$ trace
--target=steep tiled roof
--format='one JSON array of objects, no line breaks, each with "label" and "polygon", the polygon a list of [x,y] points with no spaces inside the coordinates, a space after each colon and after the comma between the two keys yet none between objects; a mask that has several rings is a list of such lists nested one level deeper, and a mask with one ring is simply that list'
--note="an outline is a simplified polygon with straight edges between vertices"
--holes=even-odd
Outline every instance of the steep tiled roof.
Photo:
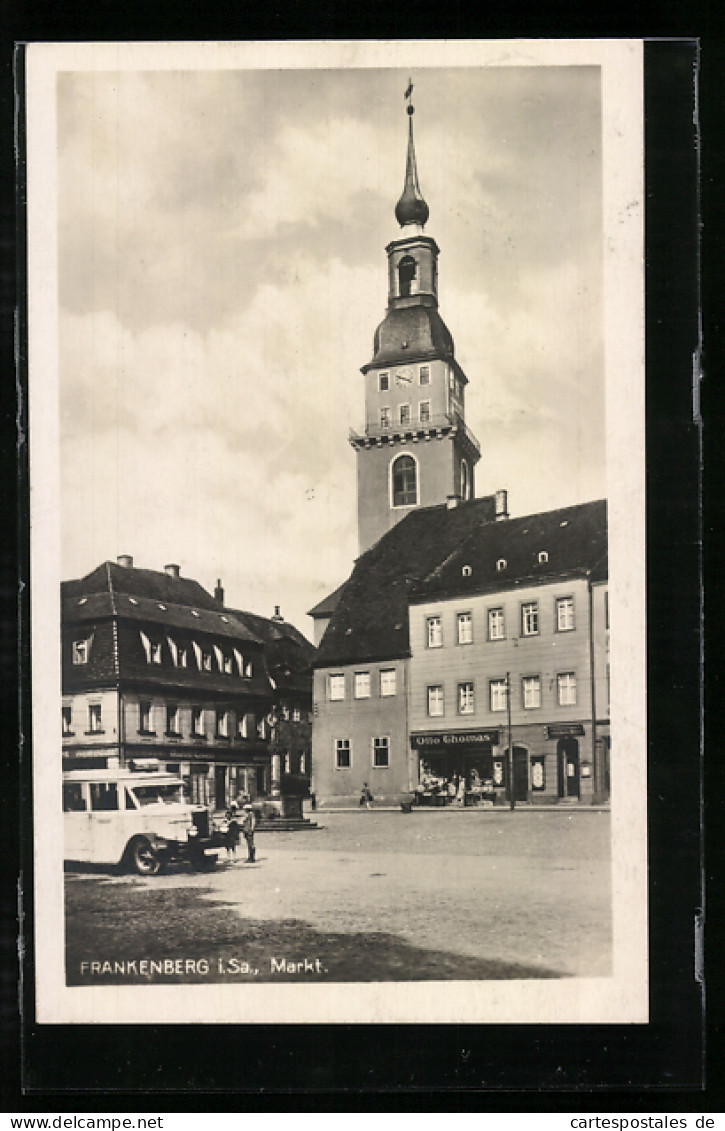
[{"label": "steep tiled roof", "polygon": [[[604,500],[498,522],[494,520],[493,497],[473,501],[450,510],[442,506],[414,510],[358,560],[319,647],[316,667],[409,656],[408,607],[410,602],[504,589],[519,585],[549,581],[556,577],[588,572],[594,580],[607,577],[607,514]],[[506,560],[506,569],[497,570],[497,561]],[[546,552],[549,560],[539,563],[539,553]],[[463,566],[470,566],[470,575],[463,576]]]},{"label": "steep tiled roof", "polygon": [[279,690],[296,691],[307,695],[311,694],[311,671],[316,652],[314,645],[294,626],[288,622],[274,618],[268,618],[242,610],[230,609],[229,613],[264,643],[264,650],[268,668]]},{"label": "steep tiled roof", "polygon": [[[417,587],[410,600],[418,601],[507,589],[516,586],[542,583],[558,577],[589,573],[605,578],[607,567],[607,508],[606,499],[489,524],[473,530]],[[505,562],[504,568],[498,568],[498,562]]]},{"label": "steep tiled roof", "polygon": [[408,600],[415,586],[477,525],[493,519],[495,508],[494,496],[487,496],[450,509],[444,505],[413,510],[358,559],[320,644],[316,666],[399,657],[409,655],[408,616]]},{"label": "steep tiled roof", "polygon": [[339,602],[343,592],[347,584],[347,580],[343,584],[329,594],[320,602],[308,611],[308,615],[314,618],[322,618],[331,616],[335,610]]},{"label": "steep tiled roof", "polygon": [[109,588],[117,593],[196,608],[218,609],[216,601],[196,580],[179,577],[172,577],[165,572],[124,566],[108,561],[100,565],[89,574],[82,578],[64,582],[62,586],[63,596],[79,596],[108,592]]}]

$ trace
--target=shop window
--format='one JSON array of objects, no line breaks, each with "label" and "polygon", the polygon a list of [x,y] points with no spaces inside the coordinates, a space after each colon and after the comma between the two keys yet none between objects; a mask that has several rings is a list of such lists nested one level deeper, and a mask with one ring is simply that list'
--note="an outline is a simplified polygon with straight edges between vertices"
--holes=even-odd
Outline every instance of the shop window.
[{"label": "shop window", "polygon": [[540,792],[546,790],[545,758],[542,756],[531,756],[531,787],[533,791]]},{"label": "shop window", "polygon": [[372,741],[373,752],[372,755],[372,763],[374,768],[388,768],[389,764],[390,746],[390,741],[388,736],[374,737]]},{"label": "shop window", "polygon": [[339,769],[349,769],[351,766],[351,743],[350,739],[335,739],[335,766]]}]

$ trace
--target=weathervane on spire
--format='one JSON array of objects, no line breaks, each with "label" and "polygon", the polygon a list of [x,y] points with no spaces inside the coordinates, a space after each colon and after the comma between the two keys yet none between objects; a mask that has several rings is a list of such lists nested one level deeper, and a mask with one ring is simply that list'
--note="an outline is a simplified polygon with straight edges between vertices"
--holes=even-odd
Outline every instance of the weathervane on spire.
[{"label": "weathervane on spire", "polygon": [[411,101],[412,91],[413,93],[414,85],[411,79],[409,77],[409,83],[404,96],[407,101],[408,101],[407,112],[411,116],[414,112],[414,108]]}]

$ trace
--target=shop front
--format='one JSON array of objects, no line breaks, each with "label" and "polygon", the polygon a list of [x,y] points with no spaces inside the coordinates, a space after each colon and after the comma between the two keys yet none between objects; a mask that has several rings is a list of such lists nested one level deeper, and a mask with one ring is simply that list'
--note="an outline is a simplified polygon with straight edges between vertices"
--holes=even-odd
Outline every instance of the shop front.
[{"label": "shop front", "polygon": [[498,730],[477,729],[445,732],[422,732],[411,735],[411,745],[418,759],[418,783],[414,791],[420,804],[445,804],[455,802],[462,804],[474,804],[484,801],[493,801],[497,794],[505,790],[505,765],[498,748],[500,736]]}]

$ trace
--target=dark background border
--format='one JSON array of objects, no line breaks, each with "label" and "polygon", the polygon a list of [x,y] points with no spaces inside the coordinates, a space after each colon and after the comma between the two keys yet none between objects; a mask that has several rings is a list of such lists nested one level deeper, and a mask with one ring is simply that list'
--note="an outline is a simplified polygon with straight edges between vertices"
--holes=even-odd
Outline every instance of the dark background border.
[{"label": "dark background border", "polygon": [[[303,1108],[303,1092],[314,1093],[316,1110],[365,1110],[376,1092],[388,1110],[412,1110],[422,1098],[451,1110],[571,1110],[608,1110],[625,1099],[627,1110],[719,1110],[701,1090],[703,1037],[700,993],[694,981],[694,920],[702,901],[700,868],[699,513],[700,435],[693,416],[692,357],[698,342],[698,192],[694,94],[695,44],[664,40],[647,43],[645,53],[646,173],[648,621],[651,1020],[648,1026],[203,1026],[38,1026],[33,1021],[32,917],[26,924],[24,1023],[17,1031],[16,876],[12,864],[22,832],[25,906],[32,909],[28,758],[23,760],[17,821],[0,822],[6,845],[3,894],[1,1026],[5,1056],[5,1110],[117,1110],[133,1098],[135,1108],[167,1110],[212,1107],[225,1095],[230,1108],[253,1109],[264,1091],[266,1108],[285,1105],[285,1094]],[[16,39],[37,40],[256,38],[419,38],[482,36],[592,35],[590,26],[554,28],[508,13],[505,29],[486,13],[486,27],[467,27],[460,4],[447,7],[445,29],[413,5],[389,10],[372,3],[353,30],[351,10],[330,3],[302,16],[303,7],[246,8],[235,26],[223,7],[213,12],[164,4],[117,6],[102,0],[79,14],[41,4],[14,8],[9,23]],[[27,576],[28,550],[26,452],[21,451],[17,527],[11,491],[3,495],[2,595],[6,600],[0,645],[6,689],[17,682],[15,583],[18,558]],[[12,67],[10,51],[2,57],[2,249],[22,255],[24,235],[13,216]],[[702,42],[701,110],[704,129],[718,132],[725,58],[721,42]],[[18,482],[15,454],[15,393],[7,376],[2,387],[5,485]],[[3,347],[13,364],[7,317],[15,302],[13,273],[2,270]],[[716,159],[706,152],[702,188],[706,208],[717,208]],[[18,778],[17,752],[9,741],[1,749],[3,780],[13,788]],[[23,664],[25,734],[29,736],[28,663]],[[705,255],[706,281],[717,273],[719,256],[712,250]],[[711,1053],[719,1033],[710,1003]],[[21,656],[28,661],[27,637],[20,638]],[[606,34],[637,34],[620,26]],[[714,313],[705,301],[706,328]]]}]

